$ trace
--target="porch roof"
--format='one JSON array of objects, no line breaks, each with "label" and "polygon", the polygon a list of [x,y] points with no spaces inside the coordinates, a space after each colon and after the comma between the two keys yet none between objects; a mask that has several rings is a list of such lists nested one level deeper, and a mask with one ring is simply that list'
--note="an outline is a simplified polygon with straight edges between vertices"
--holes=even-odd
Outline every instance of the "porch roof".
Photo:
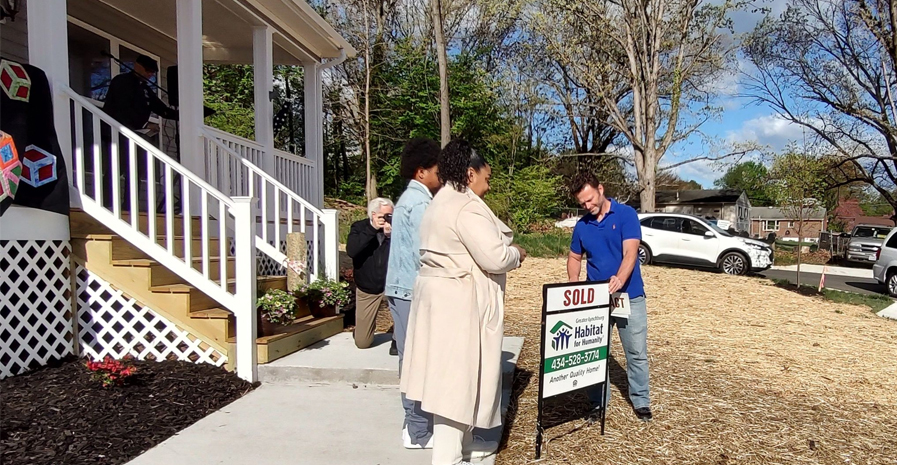
[{"label": "porch roof", "polygon": [[[275,64],[306,64],[339,57],[342,49],[349,57],[355,54],[355,49],[303,0],[204,0],[202,4],[203,28],[203,61],[209,63],[252,64],[252,27],[268,25],[274,29],[273,42],[273,57]],[[176,0],[135,1],[131,0],[67,0],[68,12],[71,16],[158,55],[165,61],[176,62],[177,50],[177,27]]]}]

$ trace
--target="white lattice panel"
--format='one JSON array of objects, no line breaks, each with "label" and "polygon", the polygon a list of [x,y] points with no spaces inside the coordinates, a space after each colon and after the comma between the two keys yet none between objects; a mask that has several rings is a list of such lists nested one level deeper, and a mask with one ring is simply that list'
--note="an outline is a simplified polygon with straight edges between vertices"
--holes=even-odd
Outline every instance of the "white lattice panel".
[{"label": "white lattice panel", "polygon": [[69,241],[53,240],[0,240],[0,316],[0,379],[19,374],[45,364],[52,359],[64,357],[73,353]]},{"label": "white lattice panel", "polygon": [[129,355],[141,360],[177,360],[212,364],[221,367],[227,360],[227,356],[187,331],[114,288],[110,284],[79,265],[76,278],[78,309],[79,339],[82,353],[96,360],[101,359],[108,355],[118,359]]}]

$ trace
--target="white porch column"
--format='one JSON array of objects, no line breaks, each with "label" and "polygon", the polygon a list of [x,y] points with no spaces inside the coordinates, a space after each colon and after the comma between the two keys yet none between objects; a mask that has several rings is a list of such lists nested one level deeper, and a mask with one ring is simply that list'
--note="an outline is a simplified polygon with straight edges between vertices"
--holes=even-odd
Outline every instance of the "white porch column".
[{"label": "white porch column", "polygon": [[67,11],[66,0],[42,0],[28,2],[27,11],[29,63],[44,71],[48,79],[52,96],[55,128],[57,132],[57,138],[66,167],[66,172],[70,188],[72,205],[80,207],[80,197],[74,194],[75,190],[71,188],[74,178],[72,173],[73,165],[72,154],[71,113],[68,100],[61,91],[60,86],[69,86],[69,66],[67,32]]},{"label": "white porch column", "polygon": [[176,0],[177,22],[177,46],[179,101],[180,149],[180,163],[193,172],[205,178],[204,167],[204,150],[200,130],[203,124],[202,27],[202,0]]},{"label": "white porch column", "polygon": [[315,162],[315,172],[314,181],[316,185],[314,190],[316,199],[307,199],[319,208],[323,207],[323,181],[324,177],[323,134],[323,116],[321,75],[319,63],[304,65],[305,126],[305,156]]},{"label": "white porch column", "polygon": [[255,128],[255,140],[264,147],[265,154],[262,160],[262,169],[273,176],[275,167],[274,156],[273,102],[270,95],[273,90],[273,61],[272,28],[268,26],[253,27],[253,62],[254,84]]}]

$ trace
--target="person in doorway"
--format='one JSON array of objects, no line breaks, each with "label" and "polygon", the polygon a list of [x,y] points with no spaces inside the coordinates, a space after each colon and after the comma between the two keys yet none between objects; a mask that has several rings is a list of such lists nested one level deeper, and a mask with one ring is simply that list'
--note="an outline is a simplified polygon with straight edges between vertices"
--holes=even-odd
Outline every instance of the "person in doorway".
[{"label": "person in doorway", "polygon": [[[178,120],[179,116],[178,111],[170,108],[159,98],[152,82],[158,71],[158,66],[155,60],[145,55],[139,55],[136,60],[133,69],[129,72],[120,74],[111,80],[103,106],[103,111],[126,128],[139,134],[145,138],[159,131],[158,125],[152,124],[148,126],[150,115],[154,113],[165,119]],[[128,138],[119,134],[117,150],[119,159],[119,174],[126,179],[120,185],[122,206],[125,211],[129,208],[130,201],[128,176],[138,176],[138,181],[147,182],[147,163],[145,151],[135,146],[137,166],[134,173],[130,165]],[[111,178],[112,138],[111,127],[103,123],[102,128],[103,147],[107,147],[103,161],[103,204],[110,208],[112,201],[112,187],[116,184]],[[138,187],[142,199],[145,188]]]},{"label": "person in doorway", "polygon": [[347,240],[346,250],[353,263],[353,270],[356,287],[356,321],[354,336],[356,346],[362,349],[369,348],[373,341],[377,313],[383,300],[390,246],[391,228],[391,221],[394,205],[388,198],[375,198],[368,203],[368,218],[352,223]]},{"label": "person in doorway", "polygon": [[490,165],[464,140],[452,140],[441,152],[438,163],[438,175],[444,186],[435,196],[424,214],[420,230],[421,267],[414,286],[399,390],[409,399],[420,402],[422,410],[434,415],[433,465],[454,465],[495,453],[499,444],[472,435],[473,428],[493,428],[501,424],[501,361],[503,330],[503,310],[506,273],[519,267],[526,255],[524,249],[512,243],[513,235],[510,229],[497,218],[482,199],[489,189]]},{"label": "person in doorway", "polygon": [[[647,314],[644,288],[638,260],[638,249],[641,239],[641,228],[636,211],[605,196],[603,186],[592,173],[581,173],[574,178],[571,187],[571,192],[581,206],[590,212],[578,221],[574,228],[567,264],[568,282],[578,282],[580,278],[583,254],[587,255],[587,277],[589,281],[609,281],[609,293],[623,292],[629,294],[631,315],[627,318],[611,317],[608,335],[617,327],[627,362],[628,391],[636,416],[643,421],[651,421],[652,415],[650,408],[647,348]],[[600,389],[593,387],[587,390],[593,408],[588,415],[588,421],[594,422],[600,419],[601,407]],[[610,400],[610,389],[606,389],[606,405]]]},{"label": "person in doorway", "polygon": [[[400,173],[408,182],[408,186],[396,204],[392,222],[393,229],[387,273],[385,293],[394,324],[394,335],[401,373],[408,322],[411,307],[414,283],[420,268],[420,227],[423,216],[434,195],[442,185],[439,179],[437,163],[441,146],[430,138],[416,138],[407,142],[402,153]],[[432,415],[422,412],[419,402],[411,401],[402,393],[401,398],[405,416],[402,435],[404,447],[411,449],[432,448]]]}]

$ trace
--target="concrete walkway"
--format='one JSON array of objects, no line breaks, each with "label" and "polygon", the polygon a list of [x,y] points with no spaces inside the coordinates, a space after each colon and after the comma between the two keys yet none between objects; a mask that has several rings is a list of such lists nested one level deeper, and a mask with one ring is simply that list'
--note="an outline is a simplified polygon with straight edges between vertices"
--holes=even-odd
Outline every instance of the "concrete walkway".
[{"label": "concrete walkway", "polygon": [[895,303],[877,313],[881,317],[897,320],[897,303]]},{"label": "concrete walkway", "polygon": [[[430,450],[407,450],[402,445],[401,435],[403,419],[398,383],[397,357],[388,355],[389,335],[378,336],[379,346],[366,350],[356,349],[349,333],[343,333],[276,362],[258,367],[264,384],[249,394],[201,420],[131,461],[129,465],[153,465],[171,463],[238,465],[262,463],[270,465],[429,465],[431,458]],[[506,413],[517,359],[523,344],[523,338],[505,338],[503,349],[503,384],[502,414]],[[499,428],[474,432],[489,440],[500,440],[503,431]],[[478,463],[492,465],[496,457],[492,456]]]},{"label": "concrete walkway", "polygon": [[[824,268],[827,275],[847,276],[852,277],[873,279],[872,268],[855,268],[832,266],[815,265],[807,264],[801,264],[801,273],[808,273],[821,274]],[[797,265],[792,265],[788,266],[775,266],[771,269],[785,271],[797,271]]]}]

